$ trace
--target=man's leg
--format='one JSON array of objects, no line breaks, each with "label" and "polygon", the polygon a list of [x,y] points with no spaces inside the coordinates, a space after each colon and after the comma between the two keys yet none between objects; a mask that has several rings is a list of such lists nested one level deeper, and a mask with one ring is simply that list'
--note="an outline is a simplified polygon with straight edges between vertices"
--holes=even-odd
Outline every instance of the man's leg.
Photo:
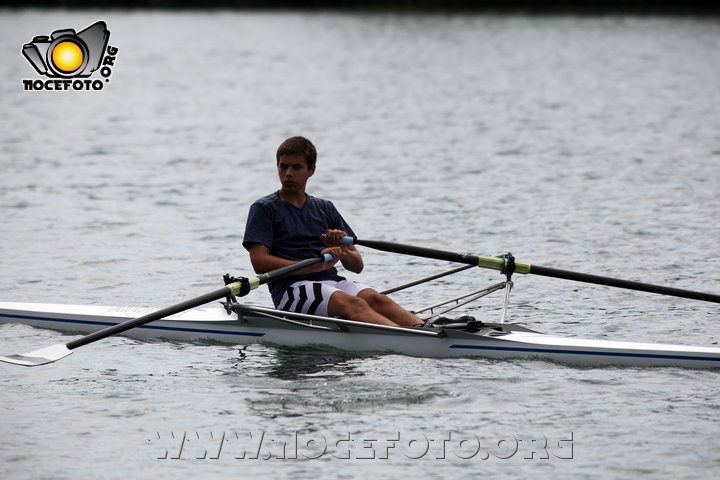
[{"label": "man's leg", "polygon": [[367,288],[358,292],[357,296],[368,304],[370,308],[384,317],[389,319],[397,325],[407,326],[421,325],[425,323],[419,317],[403,308],[387,296],[379,293],[371,288]]},{"label": "man's leg", "polygon": [[358,296],[353,296],[338,290],[333,293],[330,297],[328,305],[328,312],[329,316],[337,316],[351,320],[382,325],[397,326],[398,324],[394,322],[371,307],[366,300]]},{"label": "man's leg", "polygon": [[401,307],[385,295],[380,294],[366,285],[352,281],[330,282],[319,282],[301,281],[295,283],[288,288],[277,307],[283,310],[327,316],[336,316],[356,321],[393,326],[411,326],[424,323],[419,318]]}]

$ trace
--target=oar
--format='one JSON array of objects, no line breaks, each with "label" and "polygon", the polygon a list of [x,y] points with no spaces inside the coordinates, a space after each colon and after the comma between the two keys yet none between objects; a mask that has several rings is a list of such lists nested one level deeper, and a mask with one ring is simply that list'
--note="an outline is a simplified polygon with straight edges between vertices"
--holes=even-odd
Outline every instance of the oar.
[{"label": "oar", "polygon": [[26,353],[7,356],[0,356],[0,361],[27,366],[36,366],[51,363],[70,355],[74,349],[105,338],[128,330],[205,304],[229,296],[244,296],[257,287],[270,281],[293,274],[320,263],[331,261],[334,257],[328,253],[316,258],[307,259],[263,274],[248,278],[242,278],[219,289],[200,296],[134,319],[129,320],[93,333],[67,343],[54,345]]},{"label": "oar", "polygon": [[[514,273],[539,275],[633,290],[698,300],[711,302],[720,303],[720,295],[706,293],[650,284],[558,269],[533,265],[523,262],[514,261]],[[352,237],[344,237],[342,242],[346,244],[356,244],[379,250],[402,254],[442,260],[473,265],[483,268],[492,269],[505,272],[508,267],[507,257],[491,257],[457,253],[384,241],[362,240]]]}]

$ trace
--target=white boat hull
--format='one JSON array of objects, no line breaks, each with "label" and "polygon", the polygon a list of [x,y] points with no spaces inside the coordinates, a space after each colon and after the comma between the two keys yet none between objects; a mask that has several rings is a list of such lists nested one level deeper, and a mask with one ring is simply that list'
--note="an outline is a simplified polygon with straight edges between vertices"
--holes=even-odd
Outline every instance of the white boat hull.
[{"label": "white boat hull", "polygon": [[[194,309],[126,331],[123,335],[138,339],[163,339],[189,341],[207,339],[230,344],[249,344],[260,343],[293,347],[321,345],[352,352],[389,352],[421,357],[480,357],[494,359],[524,358],[549,360],[576,366],[673,366],[689,368],[720,368],[720,348],[650,343],[626,342],[560,337],[529,331],[520,327],[491,324],[475,333],[449,329],[415,329],[381,326],[321,317],[309,317],[301,322],[265,317],[283,313],[261,307],[251,307],[239,317],[234,313],[229,315],[222,305]],[[0,302],[0,323],[17,323],[60,331],[90,333],[150,313],[154,309],[140,308]]]}]

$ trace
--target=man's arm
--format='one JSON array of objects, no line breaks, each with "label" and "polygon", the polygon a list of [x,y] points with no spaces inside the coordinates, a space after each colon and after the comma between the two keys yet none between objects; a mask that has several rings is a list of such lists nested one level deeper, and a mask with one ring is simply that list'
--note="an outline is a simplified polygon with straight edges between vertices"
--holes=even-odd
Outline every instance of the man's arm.
[{"label": "man's arm", "polygon": [[348,270],[359,274],[364,268],[364,263],[361,255],[354,245],[346,245],[341,243],[342,238],[348,235],[347,233],[341,230],[327,230],[321,237],[323,244],[327,247],[341,248],[344,253],[344,255],[340,257],[342,265]]},{"label": "man's arm", "polygon": [[[269,248],[263,244],[253,243],[249,249],[249,254],[252,266],[256,273],[261,274],[295,263],[295,261],[285,259],[270,254]],[[346,254],[343,252],[341,247],[324,248],[321,253],[330,253],[336,258],[329,262],[325,262],[298,273],[297,275],[317,272],[325,270],[332,267],[340,260],[344,258]]]},{"label": "man's arm", "polygon": [[252,266],[256,273],[261,274],[295,263],[293,261],[287,260],[270,254],[269,248],[264,245],[257,243],[253,243],[249,249],[249,254]]},{"label": "man's arm", "polygon": [[364,263],[360,253],[355,247],[354,245],[349,245],[344,248],[345,254],[342,258],[341,261],[342,264],[346,269],[355,273],[361,273],[364,267]]}]

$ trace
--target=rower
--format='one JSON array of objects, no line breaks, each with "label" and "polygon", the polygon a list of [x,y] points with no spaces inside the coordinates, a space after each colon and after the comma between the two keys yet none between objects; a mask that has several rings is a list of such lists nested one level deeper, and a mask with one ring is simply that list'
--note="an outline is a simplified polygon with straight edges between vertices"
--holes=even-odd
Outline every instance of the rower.
[{"label": "rower", "polygon": [[387,297],[365,284],[348,280],[339,275],[335,266],[339,262],[348,270],[359,274],[364,266],[361,255],[355,246],[342,243],[342,238],[355,234],[331,202],[306,194],[306,184],[316,171],[317,154],[314,144],[304,137],[290,137],[281,144],[276,153],[276,166],[281,186],[279,190],[257,200],[250,208],[242,245],[249,251],[251,263],[257,273],[263,273],[319,254],[330,253],[334,259],[304,271],[295,276],[268,283],[276,309],[323,316],[338,316],[346,319],[392,326],[408,326],[423,325],[422,320]]}]

